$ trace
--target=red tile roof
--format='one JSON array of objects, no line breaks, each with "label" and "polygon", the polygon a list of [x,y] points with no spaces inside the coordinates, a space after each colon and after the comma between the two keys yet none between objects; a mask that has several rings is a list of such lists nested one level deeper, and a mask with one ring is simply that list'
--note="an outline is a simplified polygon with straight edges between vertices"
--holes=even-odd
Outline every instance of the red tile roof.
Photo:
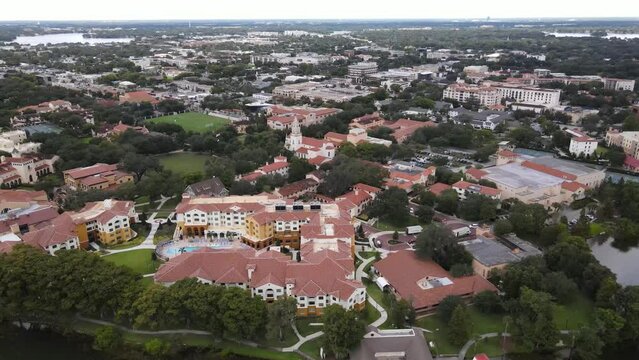
[{"label": "red tile roof", "polygon": [[506,157],[514,158],[519,156],[518,154],[513,152],[509,150],[505,150],[505,149],[498,152],[497,155],[501,156]]},{"label": "red tile roof", "polygon": [[480,169],[474,168],[469,168],[471,169],[467,169],[465,173],[473,178],[477,180],[479,180],[488,174],[484,171]]},{"label": "red tile roof", "polygon": [[91,166],[71,169],[64,171],[63,174],[75,179],[79,179],[100,174],[105,172],[117,170],[117,164],[110,164],[98,163]]},{"label": "red tile roof", "polygon": [[561,186],[562,186],[562,188],[571,192],[575,192],[579,190],[580,189],[586,189],[588,188],[587,185],[581,183],[574,181],[576,182],[563,182]]},{"label": "red tile roof", "polygon": [[624,166],[634,169],[639,169],[639,160],[629,155],[626,155],[624,162]]},{"label": "red tile roof", "polygon": [[540,164],[529,161],[524,161],[521,165],[528,168],[545,173],[549,175],[564,179],[565,180],[569,180],[573,181],[577,179],[577,176]]},{"label": "red tile roof", "polygon": [[444,191],[452,188],[450,185],[442,183],[435,183],[429,187],[429,191],[434,194],[438,196]]},{"label": "red tile roof", "polygon": [[127,102],[132,103],[138,103],[147,102],[152,104],[156,104],[159,102],[154,96],[149,93],[145,91],[136,91],[134,92],[129,92],[121,96],[119,100],[121,104]]},{"label": "red tile roof", "polygon": [[[473,295],[483,291],[497,291],[496,287],[487,280],[478,275],[455,278],[435,262],[428,260],[420,260],[413,251],[402,250],[391,254],[374,265],[375,269],[386,279],[402,298],[412,300],[416,310],[430,308],[436,306],[446,297],[451,295],[462,296]],[[427,278],[448,278],[452,284],[425,289],[418,285]]]}]

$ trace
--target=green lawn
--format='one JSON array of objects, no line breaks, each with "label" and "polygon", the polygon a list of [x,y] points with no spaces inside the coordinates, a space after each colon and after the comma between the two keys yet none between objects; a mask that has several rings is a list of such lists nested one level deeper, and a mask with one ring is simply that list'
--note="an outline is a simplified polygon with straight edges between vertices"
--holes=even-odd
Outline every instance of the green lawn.
[{"label": "green lawn", "polygon": [[300,317],[295,319],[296,326],[299,332],[303,336],[307,336],[311,334],[322,330],[324,326],[311,326],[310,323],[322,323],[323,321],[321,317]]},{"label": "green lawn", "polygon": [[397,231],[400,233],[406,230],[406,226],[420,225],[419,221],[416,217],[411,215],[408,220],[404,224],[400,224],[396,225],[395,224],[391,224],[382,220],[380,220],[375,224],[375,228],[379,229],[381,231]]},{"label": "green lawn", "polygon": [[141,204],[148,203],[150,199],[149,198],[148,196],[141,196],[135,199],[135,204],[137,205]]},{"label": "green lawn", "polygon": [[602,156],[606,154],[609,150],[609,149],[604,147],[598,146],[595,151],[596,154],[600,156]]},{"label": "green lawn", "polygon": [[155,272],[161,263],[159,260],[152,260],[151,256],[154,251],[153,249],[143,249],[141,250],[136,250],[104,256],[103,258],[116,264],[116,265],[125,266],[142,275]]},{"label": "green lawn", "polygon": [[244,345],[226,341],[221,344],[223,349],[221,353],[224,354],[233,354],[241,356],[245,356],[254,358],[258,359],[275,360],[297,360],[302,358],[300,356],[294,353],[284,353],[273,350],[266,349],[262,348],[256,348]]},{"label": "green lawn", "polygon": [[591,223],[590,226],[589,232],[591,237],[597,236],[598,235],[606,231],[606,229],[603,224],[597,223]]},{"label": "green lawn", "polygon": [[[448,341],[448,325],[442,322],[438,316],[434,315],[429,316],[418,319],[417,324],[423,328],[432,331],[432,333],[425,333],[426,338],[430,341],[434,341],[437,348],[437,353],[442,354],[456,354],[460,348],[452,344]],[[504,326],[501,315],[488,315],[481,313],[472,307],[469,308],[470,320],[472,325],[471,336],[492,332],[499,332],[504,330]]]},{"label": "green lawn", "polygon": [[193,112],[188,112],[181,114],[164,116],[149,120],[147,121],[154,123],[165,123],[176,124],[185,129],[183,130],[201,133],[210,132],[217,132],[229,124],[230,124],[230,120],[204,114]]},{"label": "green lawn", "polygon": [[210,156],[203,154],[188,152],[182,152],[178,153],[168,154],[158,156],[158,159],[161,165],[167,170],[183,175],[197,173],[203,173],[204,165],[206,161]]},{"label": "green lawn", "polygon": [[319,337],[319,338],[307,342],[303,344],[300,348],[301,351],[305,354],[309,356],[314,359],[320,359],[320,349],[322,346],[323,337]]},{"label": "green lawn", "polygon": [[555,308],[555,322],[558,328],[562,330],[566,329],[571,330],[577,329],[584,325],[590,325],[593,321],[592,316],[594,312],[594,304],[584,296],[580,294],[572,303],[565,305],[557,305]]},{"label": "green lawn", "polygon": [[[367,295],[372,298],[379,304],[383,307],[388,310],[384,300],[382,291],[379,288],[374,282],[368,280],[364,280],[364,283],[366,286]],[[385,329],[392,328],[390,323],[388,320],[380,326],[381,329]],[[369,307],[368,303],[366,307]],[[373,309],[374,311],[378,310]],[[366,310],[369,311],[371,310]]]},{"label": "green lawn", "polygon": [[294,332],[292,327],[288,326],[283,332],[283,340],[281,341],[278,339],[268,339],[266,338],[260,341],[259,340],[259,344],[266,347],[276,348],[280,348],[287,347],[294,345],[299,340]]}]

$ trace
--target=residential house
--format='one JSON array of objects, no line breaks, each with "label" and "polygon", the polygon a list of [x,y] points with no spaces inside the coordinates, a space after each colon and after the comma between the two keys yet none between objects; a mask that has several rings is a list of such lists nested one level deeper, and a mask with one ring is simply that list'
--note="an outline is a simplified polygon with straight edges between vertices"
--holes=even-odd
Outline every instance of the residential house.
[{"label": "residential house", "polygon": [[282,156],[277,156],[272,163],[268,163],[264,165],[252,172],[244,175],[240,177],[240,179],[255,184],[258,178],[265,176],[282,175],[280,176],[286,177],[288,176],[289,164],[286,157]]},{"label": "residential house", "polygon": [[91,166],[71,169],[63,171],[65,185],[74,190],[79,190],[83,191],[92,190],[108,190],[116,188],[122,184],[126,183],[130,183],[134,181],[132,174],[117,169],[117,164],[110,164],[98,163]]},{"label": "residential house", "polygon": [[214,176],[210,179],[198,182],[187,186],[184,191],[183,197],[196,197],[200,196],[207,197],[223,197],[228,196],[229,193],[222,182],[219,178]]}]

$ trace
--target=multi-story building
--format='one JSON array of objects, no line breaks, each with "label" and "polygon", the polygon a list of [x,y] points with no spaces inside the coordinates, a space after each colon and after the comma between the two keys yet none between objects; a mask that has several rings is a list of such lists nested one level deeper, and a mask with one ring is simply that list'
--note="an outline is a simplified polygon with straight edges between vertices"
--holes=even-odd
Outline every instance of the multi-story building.
[{"label": "multi-story building", "polygon": [[369,75],[376,73],[378,69],[377,63],[373,62],[361,62],[356,64],[350,65],[348,67],[348,76],[355,79],[361,79]]},{"label": "multi-story building", "polygon": [[55,255],[58,250],[74,250],[80,248],[80,240],[76,232],[76,226],[70,216],[65,215],[61,215],[42,226],[38,229],[27,233],[22,236],[23,242],[34,247],[42,249],[51,255]]},{"label": "multi-story building", "polygon": [[117,169],[117,164],[109,164],[99,163],[91,166],[67,170],[63,172],[65,185],[74,190],[80,190],[84,191],[91,190],[107,190],[117,188],[120,184],[133,182],[133,176],[126,172],[121,171]]},{"label": "multi-story building", "polygon": [[308,137],[302,136],[299,121],[294,120],[291,127],[292,130],[290,134],[286,137],[285,146],[288,150],[294,152],[297,157],[308,160],[312,164],[317,166],[333,158],[336,150],[335,146],[332,142]]},{"label": "multi-story building", "polygon": [[569,151],[572,155],[579,156],[592,156],[595,152],[598,146],[598,141],[582,132],[577,130],[571,129],[565,129],[566,132],[571,135],[571,139],[569,147]]},{"label": "multi-story building", "polygon": [[313,108],[305,106],[303,107],[288,107],[278,105],[270,107],[266,111],[267,117],[267,124],[271,129],[279,130],[290,129],[294,120],[298,120],[302,126],[308,126],[321,123],[327,117],[341,112],[341,109],[329,108]]},{"label": "multi-story building", "polygon": [[335,248],[327,249],[310,242],[300,248],[299,261],[291,260],[289,256],[273,251],[265,251],[257,252],[251,249],[229,250],[221,250],[205,249],[177,256],[160,267],[154,277],[154,281],[168,286],[182,279],[195,277],[201,282],[206,284],[238,287],[249,290],[254,297],[259,297],[266,301],[271,302],[281,298],[292,297],[297,301],[297,316],[320,316],[327,306],[337,304],[348,310],[363,310],[366,299],[366,289],[361,282],[355,280],[355,271],[349,245],[340,244]]},{"label": "multi-story building", "polygon": [[507,150],[503,150],[498,153],[497,165],[472,172],[472,177],[476,180],[484,179],[494,182],[500,191],[502,200],[513,198],[529,204],[540,204],[550,208],[556,204],[569,203],[583,197],[586,189],[598,187],[605,179],[605,171],[595,167],[591,167],[575,162],[557,159],[550,157],[539,157],[535,158],[517,154]]},{"label": "multi-story building", "polygon": [[57,156],[50,159],[42,159],[30,156],[18,157],[10,157],[0,156],[0,186],[6,188],[16,187],[22,184],[31,184],[37,182],[39,178],[53,173],[54,169],[53,165],[58,158]]},{"label": "multi-story building", "polygon": [[356,97],[371,95],[372,91],[366,87],[360,86],[354,86],[349,79],[332,79],[322,82],[307,82],[283,85],[273,89],[273,95],[288,98],[298,99],[306,97],[312,100],[317,99],[324,101],[332,101],[340,103],[351,100]]},{"label": "multi-story building", "polygon": [[633,91],[635,86],[635,80],[622,79],[614,78],[604,78],[603,81],[604,85],[604,89],[609,89],[618,91],[622,90],[629,91]]},{"label": "multi-story building", "polygon": [[456,191],[460,199],[465,200],[469,194],[477,194],[485,196],[495,200],[500,200],[501,195],[501,191],[497,189],[461,180],[452,185],[452,189]]},{"label": "multi-story building", "polygon": [[473,100],[478,101],[481,106],[492,106],[498,104],[500,100],[499,92],[494,88],[484,86],[480,86],[463,84],[453,84],[444,89],[443,98],[455,100],[459,102],[467,102]]},{"label": "multi-story building", "polygon": [[377,111],[371,114],[367,114],[357,118],[352,119],[349,124],[349,128],[359,128],[368,131],[385,125],[386,121]]},{"label": "multi-story building", "polygon": [[0,138],[8,140],[14,143],[14,144],[18,144],[23,142],[27,140],[27,136],[25,131],[21,130],[12,130],[14,131],[9,131],[0,133]]},{"label": "multi-story building", "polygon": [[539,88],[518,84],[489,82],[485,82],[482,86],[462,84],[453,84],[449,86],[444,90],[443,97],[461,102],[466,102],[473,99],[479,102],[480,105],[489,107],[499,104],[502,99],[513,100],[518,103],[540,105],[548,107],[554,107],[559,105],[560,101],[561,90],[555,89],[547,89]]},{"label": "multi-story building", "polygon": [[611,128],[606,132],[605,140],[608,146],[616,146],[621,147],[626,154],[636,159],[639,159],[639,131],[625,131],[621,132],[617,130]]},{"label": "multi-story building", "polygon": [[377,196],[381,191],[381,189],[361,183],[354,185],[352,190],[345,194],[336,197],[336,203],[340,208],[342,210],[347,212],[351,217],[355,217],[361,214],[365,208],[369,206],[377,197]]},{"label": "multi-story building", "polygon": [[282,156],[277,156],[272,163],[268,163],[264,165],[252,172],[244,175],[240,177],[240,179],[255,184],[258,178],[264,176],[275,175],[279,175],[283,177],[287,177],[289,169],[289,164],[286,157]]},{"label": "multi-story building", "polygon": [[426,168],[421,167],[414,164],[402,161],[395,161],[386,166],[389,171],[389,176],[384,183],[385,188],[395,187],[403,189],[408,192],[412,191],[413,186],[418,185],[427,185],[436,174],[436,168],[433,166]]},{"label": "multi-story building", "polygon": [[333,241],[342,241],[351,244],[354,238],[354,230],[349,218],[335,203],[300,203],[267,195],[257,195],[253,196],[231,196],[223,198],[200,198],[184,199],[176,209],[178,230],[184,236],[190,237],[219,236],[239,236],[243,243],[259,250],[277,243],[297,249],[306,241],[311,241],[318,233],[325,233]]},{"label": "multi-story building", "polygon": [[60,216],[69,216],[72,222],[75,226],[75,233],[77,234],[81,248],[86,249],[90,241],[98,241],[103,244],[114,244],[124,242],[129,240],[135,235],[130,226],[137,221],[138,216],[132,201],[123,201],[108,199],[103,201],[87,203],[81,210],[74,212],[67,212]]}]

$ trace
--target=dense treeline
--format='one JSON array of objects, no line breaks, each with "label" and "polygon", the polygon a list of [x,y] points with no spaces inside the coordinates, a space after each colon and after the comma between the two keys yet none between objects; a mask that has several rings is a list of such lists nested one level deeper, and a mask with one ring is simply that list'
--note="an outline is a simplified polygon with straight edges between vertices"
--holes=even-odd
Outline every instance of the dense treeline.
[{"label": "dense treeline", "polygon": [[76,251],[62,251],[54,257],[28,246],[18,245],[8,254],[0,255],[0,301],[3,305],[0,311],[0,320],[43,323],[62,323],[64,319],[77,314],[113,321],[136,328],[145,329],[189,328],[207,330],[219,337],[225,336],[246,339],[252,339],[263,333],[267,322],[266,304],[260,298],[253,298],[250,293],[239,288],[229,288],[202,284],[193,279],[178,282],[168,288],[160,285],[143,286],[140,276],[124,267],[120,267],[103,260],[98,255]]}]

